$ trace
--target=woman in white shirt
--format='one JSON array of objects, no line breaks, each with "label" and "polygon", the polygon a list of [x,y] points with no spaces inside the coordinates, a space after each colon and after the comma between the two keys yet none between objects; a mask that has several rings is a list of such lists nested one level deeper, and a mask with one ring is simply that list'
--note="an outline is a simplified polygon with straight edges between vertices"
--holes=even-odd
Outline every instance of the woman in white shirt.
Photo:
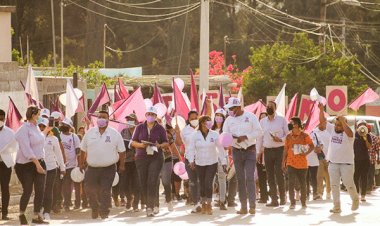
[{"label": "woman in white shirt", "polygon": [[[63,158],[58,139],[57,136],[56,138],[51,130],[47,135],[45,139],[44,149],[45,151],[45,159],[44,159],[46,166],[46,178],[44,194],[43,205],[44,210],[43,215],[44,219],[50,221],[50,214],[52,207],[53,194],[53,190],[55,178],[60,175],[56,173],[60,172],[62,176],[65,172],[65,166]],[[48,125],[48,119],[44,118],[39,122],[39,128],[43,132]],[[58,168],[59,165],[59,170]]]},{"label": "woman in white shirt", "polygon": [[200,187],[200,193],[202,204],[202,213],[205,214],[212,215],[212,207],[211,207],[213,188],[213,180],[216,174],[219,160],[223,167],[224,171],[226,171],[226,155],[223,147],[219,142],[219,134],[215,131],[211,130],[213,123],[209,116],[202,116],[199,120],[199,129],[194,133],[191,141],[187,151],[187,157],[190,163],[190,168],[196,169],[198,175]]}]

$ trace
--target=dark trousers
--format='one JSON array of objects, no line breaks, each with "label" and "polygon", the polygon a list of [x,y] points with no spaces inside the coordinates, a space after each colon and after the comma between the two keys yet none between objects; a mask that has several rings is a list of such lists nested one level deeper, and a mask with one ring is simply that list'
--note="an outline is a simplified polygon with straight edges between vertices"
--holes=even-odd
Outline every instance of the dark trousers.
[{"label": "dark trousers", "polygon": [[111,197],[111,190],[116,171],[116,165],[112,165],[107,167],[88,167],[85,174],[85,185],[86,193],[89,199],[90,206],[93,211],[98,211],[101,216],[106,216],[109,214],[109,210]]},{"label": "dark trousers", "polygon": [[217,171],[218,163],[213,164],[205,166],[200,166],[196,165],[196,171],[199,177],[200,192],[200,196],[202,200],[202,202],[206,202],[206,201],[210,203],[212,201],[213,187],[213,182]]},{"label": "dark trousers", "polygon": [[56,208],[61,208],[62,202],[63,202],[62,187],[62,181],[60,174],[60,169],[57,168],[56,176],[55,179],[53,187],[53,201],[52,205],[53,209]]},{"label": "dark trousers", "polygon": [[[39,174],[34,163],[30,162],[25,164],[16,164],[15,167],[16,174],[18,178],[22,185],[23,191],[20,201],[20,212],[25,212],[31,196],[34,186],[34,194],[35,192],[34,201],[34,213],[39,213],[41,209],[43,201],[45,181],[46,175],[44,174]],[[40,161],[41,166],[46,170],[46,164],[42,161]]]},{"label": "dark trousers", "polygon": [[141,192],[142,200],[146,200],[147,208],[152,209],[154,208],[156,193],[157,195],[158,184],[160,172],[163,165],[163,155],[159,155],[155,156],[148,156],[143,159],[136,160],[136,165],[141,187]]},{"label": "dark trousers", "polygon": [[11,177],[12,169],[11,167],[9,168],[6,166],[4,162],[0,162],[0,177],[1,193],[2,207],[1,209],[3,217],[8,215],[8,209],[10,197],[9,186],[10,181]]},{"label": "dark trousers", "polygon": [[[370,163],[369,159],[365,160],[355,160],[355,165],[354,180],[356,188],[358,193],[360,192],[362,196],[365,196],[367,191],[368,176],[368,172],[370,167]],[[359,183],[360,180],[360,185]]]},{"label": "dark trousers", "polygon": [[375,164],[370,164],[369,170],[368,173],[368,182],[367,191],[372,191],[375,185]]},{"label": "dark trousers", "polygon": [[44,197],[43,201],[44,213],[50,213],[52,208],[53,196],[53,188],[55,180],[55,178],[57,175],[57,168],[47,171],[46,177],[45,188]]},{"label": "dark trousers", "polygon": [[255,171],[256,159],[256,155],[255,146],[251,146],[246,150],[240,150],[233,147],[233,156],[234,164],[236,172],[238,187],[239,195],[239,199],[241,204],[241,208],[247,209],[247,198],[249,201],[250,208],[256,209],[256,185],[254,177]]},{"label": "dark trousers", "polygon": [[302,204],[306,203],[306,180],[307,170],[309,169],[297,169],[290,166],[288,166],[289,187],[289,198],[291,202],[291,204],[295,204],[295,188],[296,180],[298,180],[300,186],[301,194],[301,202]]},{"label": "dark trousers", "polygon": [[139,179],[135,162],[134,161],[132,162],[126,162],[125,165],[125,195],[127,199],[127,201],[132,202],[132,198],[133,200],[132,206],[136,209],[138,205],[141,198],[140,193],[140,183]]},{"label": "dark trousers", "polygon": [[310,185],[311,185],[313,192],[313,196],[316,196],[318,194],[317,189],[317,178],[318,166],[309,166],[307,173],[307,193],[309,196],[310,192]]},{"label": "dark trousers", "polygon": [[[282,170],[282,164],[284,147],[280,147],[276,148],[265,148],[264,151],[264,158],[267,175],[268,179],[269,187],[269,192],[273,203],[274,202],[278,202],[278,193],[277,193],[279,190],[280,198],[281,200],[285,200],[285,189],[284,174]],[[277,188],[278,185],[278,190]]]},{"label": "dark trousers", "polygon": [[198,175],[196,170],[191,169],[189,165],[189,162],[186,158],[185,160],[185,164],[186,170],[188,174],[189,180],[189,191],[191,199],[195,205],[196,204],[199,203],[200,199],[200,191],[199,180]]},{"label": "dark trousers", "polygon": [[75,194],[75,206],[79,207],[81,202],[80,185],[80,183],[74,183],[71,178],[71,172],[73,169],[72,167],[71,169],[67,169],[64,178],[63,176],[62,187],[62,191],[64,199],[64,205],[65,207],[69,207],[71,204],[71,199],[73,186],[74,184]]},{"label": "dark trousers", "polygon": [[228,192],[227,201],[228,203],[232,203],[235,202],[235,198],[237,193],[237,178],[235,174],[228,182],[227,180],[227,188]]},{"label": "dark trousers", "polygon": [[262,164],[257,163],[256,165],[258,176],[259,185],[260,191],[260,200],[267,201],[268,199],[267,177],[266,170],[265,166]]}]

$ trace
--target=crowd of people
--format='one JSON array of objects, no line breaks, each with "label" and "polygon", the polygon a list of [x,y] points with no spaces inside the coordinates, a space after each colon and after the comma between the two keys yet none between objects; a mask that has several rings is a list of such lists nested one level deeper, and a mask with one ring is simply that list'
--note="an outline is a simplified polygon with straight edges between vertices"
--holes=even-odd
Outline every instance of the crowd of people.
[{"label": "crowd of people", "polygon": [[[324,106],[320,104],[320,123],[310,134],[305,132],[303,122],[296,116],[289,121],[276,113],[276,103],[271,101],[259,118],[243,109],[238,98],[231,97],[223,109],[217,109],[213,115],[208,111],[204,116],[193,110],[188,113],[186,126],[181,128],[157,117],[157,110],[154,106],[147,109],[145,122],[139,122],[135,113],[125,117],[126,128],[120,132],[109,125],[109,114],[106,110],[98,112],[96,124],[79,128],[76,133],[71,119],[62,119],[61,113],[30,106],[26,112],[26,120],[15,133],[5,125],[5,112],[0,109],[0,175],[2,202],[2,220],[8,220],[9,186],[13,167],[23,189],[19,204],[19,220],[22,225],[29,224],[25,213],[31,196],[34,191],[32,223],[49,224],[50,212],[70,211],[74,209],[91,208],[91,219],[108,218],[112,204],[136,212],[145,210],[148,217],[153,217],[160,212],[160,185],[162,182],[167,210],[174,211],[173,201],[183,201],[192,208],[191,213],[212,215],[215,207],[223,211],[237,206],[236,193],[241,206],[236,214],[256,214],[256,202],[266,204],[267,208],[282,206],[290,202],[289,209],[295,209],[298,200],[305,209],[309,200],[332,199],[333,206],[330,212],[341,213],[340,194],[341,189],[347,190],[352,200],[352,210],[358,210],[360,201],[366,202],[366,195],[375,188],[374,178],[375,164],[379,162],[380,138],[371,132],[371,126],[362,120],[357,123],[357,130],[353,131],[343,116],[338,116],[332,125],[324,116]],[[183,163],[188,177],[183,177],[174,173],[174,165]],[[15,162],[10,161],[12,153],[8,150],[15,143],[19,144]],[[84,172],[84,181],[74,181],[72,177],[73,171]],[[221,140],[221,136],[232,136],[230,144]],[[114,184],[116,172],[119,178],[118,183]],[[72,199],[73,189],[75,193],[74,203]]]}]

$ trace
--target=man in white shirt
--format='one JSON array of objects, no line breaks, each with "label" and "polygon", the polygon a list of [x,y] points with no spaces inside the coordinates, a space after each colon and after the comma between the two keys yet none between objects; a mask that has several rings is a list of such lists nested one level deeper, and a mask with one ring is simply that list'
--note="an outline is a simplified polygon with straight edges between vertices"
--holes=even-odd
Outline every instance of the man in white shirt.
[{"label": "man in white shirt", "polygon": [[328,163],[326,159],[328,152],[329,145],[330,139],[330,134],[327,130],[326,125],[327,127],[327,121],[319,123],[318,127],[315,128],[310,135],[312,139],[315,146],[314,152],[316,153],[319,161],[319,164],[317,174],[317,195],[314,200],[322,199],[323,193],[324,188],[323,183],[325,180],[326,190],[326,199],[331,199],[331,188],[329,175],[328,170]]},{"label": "man in white shirt", "polygon": [[79,209],[80,207],[81,196],[80,191],[80,183],[74,183],[71,178],[71,172],[74,168],[78,166],[78,160],[80,152],[80,140],[78,136],[70,131],[73,126],[72,120],[65,118],[62,122],[60,127],[61,135],[60,133],[61,142],[64,148],[64,152],[66,157],[66,172],[62,182],[62,191],[64,199],[64,207],[65,211],[69,211],[70,209],[72,191],[73,183],[75,190],[75,204],[74,209]]},{"label": "man in white shirt", "polygon": [[[359,198],[353,178],[354,174],[354,151],[353,147],[354,139],[354,135],[348,124],[346,119],[342,116],[338,116],[335,122],[335,126],[333,129],[332,125],[327,124],[327,130],[330,134],[330,140],[329,147],[327,155],[327,159],[329,163],[328,169],[330,176],[331,187],[334,205],[330,212],[335,213],[341,213],[340,200],[340,184],[341,178],[349,193],[352,200],[352,205],[351,209],[354,211],[359,208]],[[319,118],[321,123],[326,121],[324,114],[324,106],[321,104],[319,104],[320,112],[320,116]]]},{"label": "man in white shirt", "polygon": [[7,166],[7,164],[3,161],[4,155],[9,155],[8,150],[10,144],[15,141],[15,135],[13,131],[5,125],[5,112],[0,108],[0,179],[1,191],[2,209],[1,207],[2,215],[2,220],[11,220],[8,216],[8,209],[10,197],[9,189],[9,185],[11,177],[12,170],[12,166]]},{"label": "man in white shirt", "polygon": [[250,208],[249,211],[250,214],[255,214],[256,202],[256,192],[254,176],[256,161],[256,139],[260,138],[263,133],[259,121],[255,115],[242,109],[240,101],[238,98],[230,97],[228,103],[224,107],[229,110],[229,116],[226,120],[223,127],[224,132],[232,134],[234,140],[232,145],[233,149],[233,157],[236,173],[238,180],[239,197],[241,204],[241,210],[236,212],[239,214],[248,214],[247,201],[247,196],[248,196]]},{"label": "man in white shirt", "polygon": [[92,211],[92,218],[97,219],[99,215],[103,219],[108,218],[109,212],[109,206],[111,198],[111,190],[116,171],[116,164],[119,164],[119,171],[124,171],[125,167],[124,163],[125,159],[125,149],[124,141],[120,133],[114,129],[108,126],[109,119],[109,115],[107,111],[100,111],[98,115],[97,125],[86,132],[81,144],[81,162],[80,160],[81,169],[83,169],[86,161],[88,165],[85,175],[85,186]]},{"label": "man in white shirt", "polygon": [[[270,191],[269,191],[271,198],[271,203],[267,204],[268,207],[275,207],[286,204],[284,174],[282,170],[282,164],[284,149],[284,144],[287,134],[289,133],[288,124],[285,118],[281,116],[276,114],[276,104],[274,101],[270,101],[267,106],[267,110],[268,116],[259,121],[264,133],[263,136],[258,139],[257,145],[258,159],[262,159],[262,155],[264,154],[264,159],[267,175]],[[278,201],[278,192],[279,190],[280,200],[280,204]]]}]

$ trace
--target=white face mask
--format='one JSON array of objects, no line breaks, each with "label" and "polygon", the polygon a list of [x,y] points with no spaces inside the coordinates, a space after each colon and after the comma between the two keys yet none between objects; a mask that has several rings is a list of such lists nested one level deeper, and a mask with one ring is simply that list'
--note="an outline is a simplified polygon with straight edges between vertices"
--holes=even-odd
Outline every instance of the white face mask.
[{"label": "white face mask", "polygon": [[196,127],[198,127],[199,123],[199,121],[197,120],[191,120],[190,122],[191,126]]},{"label": "white face mask", "polygon": [[0,121],[0,127],[3,127],[4,126],[4,122],[2,121]]},{"label": "white face mask", "polygon": [[135,125],[135,121],[131,120],[132,121],[127,121],[127,124],[132,127],[136,126]]}]

